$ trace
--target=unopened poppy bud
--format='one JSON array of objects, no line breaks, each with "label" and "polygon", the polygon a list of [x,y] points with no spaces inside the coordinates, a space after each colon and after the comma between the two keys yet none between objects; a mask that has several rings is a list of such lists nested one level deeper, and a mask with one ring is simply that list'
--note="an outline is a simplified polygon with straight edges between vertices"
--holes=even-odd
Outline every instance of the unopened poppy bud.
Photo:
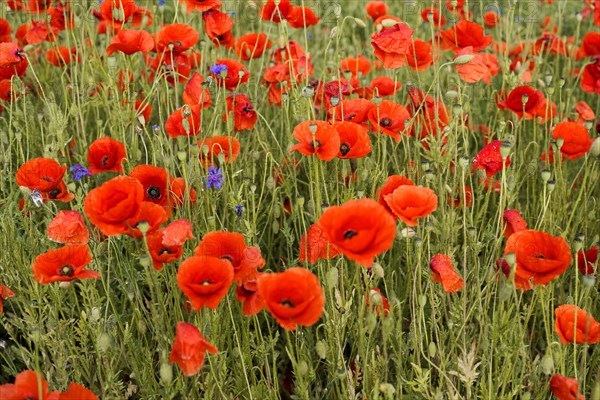
[{"label": "unopened poppy bud", "polygon": [[600,155],[600,137],[594,140],[590,148],[590,155],[594,157],[599,157]]},{"label": "unopened poppy bud", "polygon": [[452,114],[456,117],[460,116],[462,114],[463,108],[462,110],[462,105],[459,103],[457,102],[452,105]]},{"label": "unopened poppy bud", "polygon": [[414,243],[417,248],[423,247],[422,246],[422,238],[418,237],[415,237],[414,239]]},{"label": "unopened poppy bud", "polygon": [[594,125],[594,121],[592,120],[586,120],[584,123],[585,128],[589,131],[590,130],[591,130]]},{"label": "unopened poppy bud", "polygon": [[552,74],[548,73],[544,76],[545,83],[548,85],[550,85],[552,81],[553,77]]},{"label": "unopened poppy bud", "polygon": [[555,181],[553,180],[549,180],[547,183],[547,188],[549,192],[552,192],[554,190],[555,186]]},{"label": "unopened poppy bud", "polygon": [[144,334],[147,330],[147,326],[145,322],[141,320],[139,320],[137,326],[138,331],[140,334]]},{"label": "unopened poppy bud", "polygon": [[327,358],[328,346],[326,342],[322,340],[319,340],[316,345],[316,352],[318,356],[322,359],[323,359]]},{"label": "unopened poppy bud", "polygon": [[446,96],[447,98],[452,100],[457,98],[459,95],[457,91],[453,90],[450,90],[446,92]]},{"label": "unopened poppy bud", "polygon": [[302,91],[302,96],[306,98],[309,98],[313,96],[314,94],[314,88],[311,86],[306,86]]},{"label": "unopened poppy bud", "polygon": [[217,157],[218,160],[220,165],[224,164],[225,160],[225,154],[226,153],[222,152],[218,154]]},{"label": "unopened poppy bud", "polygon": [[429,161],[425,160],[422,160],[421,163],[421,168],[424,170],[428,170],[430,169],[430,165]]},{"label": "unopened poppy bud", "polygon": [[181,162],[186,161],[187,157],[187,152],[182,151],[178,151],[177,153],[177,157]]},{"label": "unopened poppy bud", "polygon": [[423,294],[420,294],[418,297],[418,302],[420,307],[425,307],[427,303],[427,296]]},{"label": "unopened poppy bud", "polygon": [[105,333],[101,333],[97,340],[97,345],[101,352],[106,352],[112,345],[112,341],[111,337],[107,334]]},{"label": "unopened poppy bud", "polygon": [[380,384],[379,389],[380,393],[384,394],[387,398],[392,398],[396,391],[394,386],[392,384],[388,383],[384,383]]},{"label": "unopened poppy bud", "polygon": [[328,286],[334,288],[337,286],[338,282],[339,275],[338,273],[338,269],[334,267],[327,272],[326,277],[326,282]]},{"label": "unopened poppy bud", "polygon": [[541,366],[543,373],[547,375],[551,375],[553,373],[554,367],[554,363],[553,358],[550,352],[547,352],[543,357],[541,361]]},{"label": "unopened poppy bud", "polygon": [[503,160],[506,160],[510,154],[511,146],[509,142],[503,142],[500,147],[500,153]]},{"label": "unopened poppy bud", "polygon": [[336,26],[337,27],[333,27],[330,32],[330,39],[335,39],[337,37],[338,31],[338,27]]},{"label": "unopened poppy bud", "polygon": [[170,384],[172,381],[173,377],[173,373],[171,365],[168,363],[162,363],[160,367],[160,378],[162,383],[166,385]]},{"label": "unopened poppy bud", "polygon": [[468,168],[470,164],[470,159],[467,157],[461,157],[459,160],[459,165],[463,168]]},{"label": "unopened poppy bud", "polygon": [[139,259],[140,265],[142,265],[144,267],[149,267],[151,263],[151,261],[150,257],[146,255],[141,255]]},{"label": "unopened poppy bud", "polygon": [[551,176],[551,172],[547,169],[543,169],[541,173],[541,177],[543,182],[546,183],[550,180]]},{"label": "unopened poppy bud", "polygon": [[306,361],[303,360],[298,363],[296,373],[297,371],[298,376],[304,376],[308,373],[309,369],[309,367]]},{"label": "unopened poppy bud", "polygon": [[464,65],[469,63],[473,60],[474,56],[474,54],[463,54],[454,58],[453,63],[456,65]]},{"label": "unopened poppy bud", "polygon": [[467,227],[467,232],[468,236],[472,239],[476,239],[477,238],[477,234],[478,232],[476,227],[470,226],[471,227]]},{"label": "unopened poppy bud", "polygon": [[373,275],[379,278],[383,278],[385,274],[384,269],[379,263],[374,263],[371,268],[371,270],[373,273]]},{"label": "unopened poppy bud", "polygon": [[370,290],[369,295],[369,304],[373,306],[374,307],[378,307],[382,305],[383,304],[383,300],[381,295],[378,291],[374,290]]},{"label": "unopened poppy bud", "polygon": [[62,281],[59,283],[59,287],[63,289],[67,289],[70,288],[71,284],[71,282],[69,281]]},{"label": "unopened poppy bud", "polygon": [[112,11],[112,17],[114,21],[124,21],[125,17],[125,12],[123,8],[121,7],[114,7]]},{"label": "unopened poppy bud", "polygon": [[365,23],[362,19],[356,18],[354,18],[355,23],[360,26],[360,27],[365,28],[367,27]]},{"label": "unopened poppy bud", "polygon": [[376,328],[377,324],[377,318],[375,313],[368,313],[366,317],[366,325],[368,332],[371,332]]},{"label": "unopened poppy bud", "polygon": [[334,15],[338,18],[341,16],[342,12],[342,8],[340,4],[339,3],[335,3],[333,6]]},{"label": "unopened poppy bud", "polygon": [[430,342],[428,348],[429,355],[431,359],[432,358],[435,357],[437,351],[437,347],[435,343],[434,342]]},{"label": "unopened poppy bud", "polygon": [[506,262],[511,268],[511,269],[515,266],[516,260],[516,254],[514,253],[509,253],[504,256],[504,259]]},{"label": "unopened poppy bud", "polygon": [[591,396],[590,400],[600,400],[600,381],[596,381],[592,389]]},{"label": "unopened poppy bud", "polygon": [[314,201],[311,199],[309,199],[306,206],[307,211],[311,214],[314,214],[316,208],[315,205]]}]

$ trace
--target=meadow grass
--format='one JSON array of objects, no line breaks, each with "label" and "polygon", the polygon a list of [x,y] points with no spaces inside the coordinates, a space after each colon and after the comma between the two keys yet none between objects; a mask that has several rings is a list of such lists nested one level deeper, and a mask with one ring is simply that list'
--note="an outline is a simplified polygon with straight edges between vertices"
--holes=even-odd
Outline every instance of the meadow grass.
[{"label": "meadow grass", "polygon": [[[104,399],[284,399],[550,399],[549,380],[553,372],[578,379],[585,398],[600,399],[600,348],[596,345],[562,345],[554,327],[554,309],[572,302],[600,319],[600,294],[597,281],[579,273],[574,260],[566,273],[549,283],[523,292],[497,271],[496,260],[503,257],[502,216],[505,209],[518,209],[531,228],[565,238],[574,253],[600,241],[600,159],[589,153],[576,160],[545,162],[539,156],[552,145],[551,127],[574,114],[574,103],[583,99],[600,114],[600,97],[580,90],[580,75],[571,72],[586,62],[544,53],[537,56],[530,83],[556,104],[561,116],[543,123],[519,118],[496,107],[496,93],[521,85],[507,52],[497,52],[501,71],[490,83],[465,84],[457,76],[447,51],[426,71],[374,69],[363,81],[384,74],[402,83],[402,89],[390,99],[406,105],[408,87],[417,87],[445,103],[452,115],[442,138],[431,138],[428,150],[416,137],[404,137],[398,144],[386,135],[372,135],[372,153],[354,164],[339,158],[330,162],[289,153],[294,127],[303,120],[325,119],[324,111],[314,109],[314,99],[302,94],[309,79],[294,85],[279,107],[270,105],[261,79],[268,57],[245,62],[252,77],[238,92],[249,95],[260,118],[253,131],[233,133],[233,120],[221,121],[228,92],[214,84],[210,88],[214,106],[202,111],[201,133],[196,137],[169,138],[163,130],[167,117],[180,106],[184,84],[171,85],[166,81],[171,71],[159,70],[154,80],[143,78],[149,72],[141,55],[105,54],[110,38],[97,33],[91,3],[77,3],[75,29],[62,31],[57,44],[78,48],[82,61],[64,68],[51,65],[36,50],[55,46],[47,42],[24,48],[31,64],[25,78],[13,78],[13,92],[21,94],[0,113],[0,249],[0,280],[15,292],[0,314],[0,384],[9,382],[23,369],[39,370],[55,390],[64,390],[69,382],[79,382]],[[155,272],[142,241],[122,235],[89,242],[93,260],[89,268],[102,273],[99,279],[41,285],[35,281],[30,267],[35,256],[57,246],[46,237],[47,226],[61,208],[82,211],[85,194],[116,174],[101,174],[75,181],[68,172],[64,179],[76,199],[67,204],[50,202],[39,208],[26,198],[24,212],[19,210],[19,200],[25,197],[14,180],[18,166],[35,157],[50,157],[67,166],[84,164],[89,143],[106,135],[122,142],[127,147],[126,174],[139,163],[165,167],[171,175],[184,178],[197,192],[197,203],[176,209],[172,218],[192,221],[195,238],[186,244],[183,259],[191,255],[201,236],[216,229],[243,233],[248,244],[260,247],[268,272],[301,265],[318,275],[325,294],[325,310],[316,325],[284,331],[266,311],[245,318],[232,289],[216,310],[188,311],[175,279],[179,260]],[[369,270],[342,256],[313,264],[299,263],[299,241],[328,206],[363,197],[373,198],[387,177],[394,174],[407,176],[420,185],[433,189],[439,198],[438,209],[414,228],[414,235],[401,235],[405,225],[399,221],[395,243]],[[300,30],[260,20],[252,2],[224,2],[223,10],[236,11],[233,33],[266,32],[277,48],[293,38],[313,57],[314,77],[327,82],[345,77],[337,68],[341,59],[362,54],[373,60],[370,38],[374,28],[364,12],[365,1],[343,1],[339,10],[332,3],[296,1],[318,9],[322,20],[315,26]],[[584,33],[597,29],[590,20],[577,18],[583,3],[557,1],[553,4],[502,2],[502,22],[488,34],[509,44],[540,38],[543,17],[549,16],[561,35],[580,43]],[[220,350],[208,355],[202,372],[187,378],[168,360],[178,320],[191,322]],[[207,189],[202,180],[208,174],[199,162],[198,138],[232,134],[241,141],[241,155],[232,164],[220,163],[224,179],[221,189]],[[236,57],[229,49],[215,47],[203,35],[201,18],[171,1],[160,7],[154,2],[136,1],[154,12],[150,33],[167,23],[186,23],[200,31],[201,74],[219,58]],[[477,125],[489,126],[490,136],[510,144],[511,165],[498,173],[499,192],[486,190],[469,164],[484,144]],[[459,293],[446,293],[431,277],[429,261],[437,253],[449,254],[466,284]],[[419,10],[435,4],[389,2],[390,14],[403,18],[424,41],[432,37],[433,27],[422,22]],[[389,315],[379,316],[365,304],[372,288],[380,288],[390,302]],[[144,121],[122,101],[136,99],[140,92],[153,107],[150,121]],[[473,206],[455,208],[450,203],[466,184],[473,189]],[[32,18],[29,14],[10,11],[2,2],[0,15],[16,27]],[[122,92],[117,84],[121,67],[132,71],[134,78]],[[467,2],[475,21],[481,21],[487,2]],[[297,170],[283,163],[289,156],[300,160]],[[273,174],[279,167],[286,178],[278,185]],[[356,180],[344,178],[355,169]]]}]

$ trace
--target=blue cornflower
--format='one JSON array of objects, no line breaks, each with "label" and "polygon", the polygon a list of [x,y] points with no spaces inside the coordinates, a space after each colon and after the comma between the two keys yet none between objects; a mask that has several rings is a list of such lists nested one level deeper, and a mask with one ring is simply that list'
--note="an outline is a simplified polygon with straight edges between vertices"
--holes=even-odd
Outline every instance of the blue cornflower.
[{"label": "blue cornflower", "polygon": [[208,178],[202,180],[205,182],[208,189],[212,188],[216,189],[220,189],[222,187],[223,183],[223,176],[221,168],[211,167],[208,170]]},{"label": "blue cornflower", "polygon": [[227,65],[223,64],[215,64],[210,67],[210,71],[215,74],[218,75],[220,75],[222,71],[227,71],[228,68]]},{"label": "blue cornflower", "polygon": [[70,171],[73,172],[73,178],[77,181],[81,180],[84,176],[91,176],[91,173],[83,166],[79,164],[76,164],[70,168]]},{"label": "blue cornflower", "polygon": [[166,2],[165,0],[159,0],[158,2],[158,6],[164,6]]},{"label": "blue cornflower", "polygon": [[156,132],[160,129],[158,124],[154,124],[152,127],[155,132]]},{"label": "blue cornflower", "polygon": [[235,212],[238,217],[238,218],[242,218],[243,214],[243,206],[240,204],[235,206]]}]

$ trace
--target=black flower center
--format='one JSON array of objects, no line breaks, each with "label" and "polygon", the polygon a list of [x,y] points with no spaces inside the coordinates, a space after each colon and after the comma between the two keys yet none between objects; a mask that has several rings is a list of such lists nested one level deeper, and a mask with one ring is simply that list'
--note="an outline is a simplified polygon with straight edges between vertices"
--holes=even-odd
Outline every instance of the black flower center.
[{"label": "black flower center", "polygon": [[344,234],[344,238],[347,239],[351,239],[357,235],[358,235],[358,232],[354,230],[348,229],[350,230],[345,231]]},{"label": "black flower center", "polygon": [[55,198],[61,193],[61,190],[59,188],[55,188],[49,192],[49,196],[54,199]]},{"label": "black flower center", "polygon": [[278,303],[280,304],[287,307],[291,308],[295,307],[294,303],[289,299],[285,298],[287,299],[283,299]]},{"label": "black flower center", "polygon": [[310,146],[311,150],[313,150],[313,151],[321,146],[321,145],[320,141],[316,140],[312,140],[314,141],[311,141]]},{"label": "black flower center", "polygon": [[65,265],[64,265],[60,268],[59,273],[60,276],[72,277],[75,269],[73,265],[67,265],[69,264]]},{"label": "black flower center", "polygon": [[389,118],[382,118],[380,121],[380,126],[384,127],[388,127],[392,125],[392,120]]},{"label": "black flower center", "polygon": [[229,262],[233,264],[233,257],[229,255],[224,255],[219,258],[224,259],[225,259],[229,261]]},{"label": "black flower center", "polygon": [[149,198],[153,200],[159,199],[161,196],[161,192],[159,188],[155,186],[150,186],[147,190],[146,192]]},{"label": "black flower center", "polygon": [[344,156],[351,150],[350,146],[346,143],[342,143],[340,147],[340,153]]},{"label": "black flower center", "polygon": [[109,156],[107,155],[106,155],[102,157],[101,162],[102,166],[107,166],[109,160]]}]

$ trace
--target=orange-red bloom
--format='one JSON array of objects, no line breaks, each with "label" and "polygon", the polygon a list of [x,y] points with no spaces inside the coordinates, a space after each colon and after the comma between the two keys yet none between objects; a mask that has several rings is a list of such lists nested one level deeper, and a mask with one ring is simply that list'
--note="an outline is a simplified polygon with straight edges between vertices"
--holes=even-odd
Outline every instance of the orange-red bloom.
[{"label": "orange-red bloom", "polygon": [[550,388],[553,394],[560,400],[585,400],[584,396],[579,391],[579,382],[575,379],[566,377],[558,374],[554,374],[551,379],[549,383]]},{"label": "orange-red bloom", "polygon": [[176,138],[179,136],[197,136],[200,132],[200,112],[202,105],[199,103],[193,106],[185,106],[176,110],[171,114],[169,116],[165,124],[165,132],[172,138]]},{"label": "orange-red bloom", "polygon": [[552,134],[554,139],[556,140],[560,138],[563,140],[563,144],[560,149],[561,154],[565,157],[574,160],[583,156],[590,150],[593,141],[590,137],[589,131],[583,125],[573,122],[564,121],[557,124],[554,128]]},{"label": "orange-red bloom", "polygon": [[592,316],[582,309],[572,304],[567,304],[557,307],[555,310],[556,321],[555,322],[555,329],[563,344],[571,343],[584,344],[582,343],[594,344],[600,342],[600,323],[595,320]]},{"label": "orange-red bloom", "polygon": [[[0,283],[0,313],[3,312],[3,300],[5,300],[11,297],[15,297],[15,294],[11,289],[4,285]],[[0,394],[1,392],[1,385],[0,387]]]},{"label": "orange-red bloom", "polygon": [[340,145],[338,155],[339,158],[346,159],[360,158],[364,157],[371,152],[371,144],[367,128],[361,125],[351,122],[341,121],[343,122],[335,122],[332,127],[337,131],[340,139]]},{"label": "orange-red bloom", "polygon": [[394,219],[383,206],[371,199],[350,200],[341,206],[333,206],[326,209],[319,219],[318,223],[328,241],[337,247],[339,251],[347,257],[366,267],[371,267],[376,256],[391,248],[396,234],[396,228]]},{"label": "orange-red bloom", "polygon": [[178,322],[176,326],[176,333],[172,347],[169,361],[171,363],[176,362],[185,376],[192,376],[201,370],[205,359],[205,354],[207,351],[215,355],[218,351],[217,348],[212,345],[200,332],[196,326],[183,322]]},{"label": "orange-red bloom", "polygon": [[311,8],[304,6],[291,7],[293,8],[287,13],[286,19],[292,28],[302,28],[316,25],[320,19]]},{"label": "orange-red bloom", "polygon": [[186,4],[187,13],[191,13],[195,11],[202,13],[213,9],[217,9],[221,8],[222,4],[220,0],[179,0],[179,4]]},{"label": "orange-red bloom", "polygon": [[323,311],[325,302],[323,290],[316,275],[303,268],[293,267],[283,272],[264,274],[258,279],[258,288],[259,294],[264,300],[266,308],[282,327],[287,330],[295,330],[297,325],[308,326],[312,325],[318,321]]},{"label": "orange-red bloom", "polygon": [[127,232],[128,229],[127,220],[135,217],[140,211],[142,202],[144,199],[144,188],[138,180],[130,177],[122,176],[118,176],[106,182],[88,193],[84,201],[84,209],[85,213],[91,222],[100,229],[103,234],[109,236],[113,236]]},{"label": "orange-red bloom", "polygon": [[130,173],[130,177],[140,182],[143,187],[144,193],[144,201],[155,203],[162,206],[166,206],[169,205],[168,186],[168,181],[170,178],[165,169],[163,168],[145,164],[134,167]]},{"label": "orange-red bloom", "polygon": [[227,113],[223,115],[223,120],[227,121],[227,114],[233,112],[234,126],[234,131],[252,130],[257,121],[258,116],[248,96],[241,94],[229,95],[226,100],[227,108]]},{"label": "orange-red bloom", "polygon": [[496,140],[482,148],[473,160],[473,167],[484,170],[488,178],[503,170],[503,161],[506,168],[511,164],[510,158],[508,156],[504,162],[500,151],[502,143],[501,141]]},{"label": "orange-red bloom", "polygon": [[474,83],[479,81],[489,74],[489,70],[484,58],[484,55],[479,53],[474,53],[471,46],[459,49],[453,61],[460,60],[462,59],[458,57],[472,57],[467,63],[454,63],[455,68],[462,80],[468,83]]},{"label": "orange-red bloom", "polygon": [[383,1],[370,1],[365,5],[365,10],[368,15],[370,19],[376,20],[381,17],[386,15],[388,12],[388,5]]},{"label": "orange-red bloom", "polygon": [[381,32],[372,34],[371,43],[374,49],[375,55],[382,63],[384,68],[398,68],[407,64],[407,55],[410,55],[412,51],[412,35],[414,31],[404,23],[399,23],[389,28],[384,28]]},{"label": "orange-red bloom", "polygon": [[236,41],[235,50],[241,60],[247,61],[253,58],[260,58],[267,49],[271,48],[272,44],[267,35],[261,32],[262,33],[250,33],[242,36]]},{"label": "orange-red bloom", "polygon": [[452,263],[452,259],[446,255],[442,254],[437,254],[430,260],[430,267],[433,273],[432,278],[434,282],[441,282],[443,287],[446,292],[458,292],[464,288],[464,282],[461,276],[456,272]]},{"label": "orange-red bloom", "polygon": [[366,296],[366,305],[371,307],[375,312],[377,316],[381,316],[383,314],[384,318],[388,316],[390,307],[389,302],[387,298],[381,294],[381,290],[378,288],[372,288]]},{"label": "orange-red bloom", "polygon": [[84,245],[88,243],[89,239],[89,231],[85,224],[84,218],[79,212],[71,210],[61,210],[50,223],[47,229],[47,234],[50,240],[63,244],[78,245]]},{"label": "orange-red bloom", "polygon": [[177,23],[175,24],[170,24],[163,26],[156,36],[156,50],[159,52],[164,52],[169,51],[175,54],[182,53],[195,45],[199,39],[199,34],[194,28],[186,24]]},{"label": "orange-red bloom", "polygon": [[94,141],[89,147],[87,157],[89,165],[88,169],[92,175],[104,172],[114,172],[123,173],[122,162],[126,157],[126,152],[124,144],[109,137],[104,137]]},{"label": "orange-red bloom", "polygon": [[227,67],[225,76],[222,78],[221,74],[217,75],[211,72],[216,79],[219,86],[224,86],[227,90],[232,91],[236,90],[241,84],[247,83],[250,77],[250,73],[244,65],[237,61],[233,59],[217,59],[215,63],[217,64],[224,65]]},{"label": "orange-red bloom", "polygon": [[395,189],[402,185],[414,185],[413,181],[403,176],[397,175],[393,175],[388,177],[385,183],[378,189],[376,193],[376,197],[378,201],[389,213],[393,214],[393,212],[390,207],[389,207],[385,198],[387,195],[393,193]]},{"label": "orange-red bloom", "polygon": [[[218,157],[222,153],[224,156],[224,161],[227,163],[233,163],[239,155],[240,151],[240,143],[238,139],[232,136],[216,136],[211,138],[207,138],[197,143],[201,151],[199,156],[202,164],[205,168],[207,168],[215,163],[214,159]],[[209,150],[205,153],[206,148]]]},{"label": "orange-red bloom", "polygon": [[508,239],[513,233],[525,230],[527,227],[527,223],[522,217],[518,210],[510,209],[504,210],[503,219],[505,226],[503,236]]},{"label": "orange-red bloom", "polygon": [[32,190],[36,189],[43,193],[47,193],[58,187],[62,183],[62,179],[66,170],[66,166],[61,166],[56,161],[46,158],[35,158],[24,163],[18,170],[16,174],[16,181],[19,186],[27,187]]},{"label": "orange-red bloom", "polygon": [[195,249],[194,254],[200,257],[213,257],[230,262],[233,267],[234,275],[234,281],[239,285],[243,281],[254,278],[258,275],[257,269],[264,268],[265,262],[258,247],[248,247],[245,243],[245,239],[242,234],[235,232],[222,232],[216,231],[207,233]]},{"label": "orange-red bloom", "polygon": [[593,246],[586,251],[579,250],[577,254],[577,264],[578,268],[582,274],[586,275],[590,275],[594,274],[597,268],[598,254],[598,246]]},{"label": "orange-red bloom", "polygon": [[263,309],[264,309],[265,305],[263,298],[259,295],[257,281],[263,273],[259,273],[255,278],[247,280],[238,285],[236,289],[236,297],[238,301],[243,302],[242,311],[245,316],[255,315]]},{"label": "orange-red bloom", "polygon": [[507,109],[513,112],[521,118],[525,115],[525,118],[530,119],[535,115],[539,113],[542,106],[545,108],[545,99],[542,92],[527,85],[519,86],[513,89],[505,100],[498,103],[498,107],[502,109]]},{"label": "orange-red bloom", "polygon": [[83,279],[96,278],[100,277],[100,273],[93,271],[84,269],[90,262],[92,258],[87,245],[68,245],[58,249],[50,250],[45,253],[38,255],[32,264],[32,268],[36,281],[43,284],[61,281],[70,281],[76,279]]},{"label": "orange-red bloom", "polygon": [[98,396],[97,396],[90,390],[79,384],[73,382],[69,384],[67,390],[59,395],[58,400],[98,400]]},{"label": "orange-red bloom", "polygon": [[305,121],[296,126],[293,133],[294,138],[300,142],[292,147],[291,152],[298,151],[304,155],[316,154],[318,158],[325,161],[329,161],[336,157],[340,149],[340,137],[336,130],[327,122],[314,120],[315,121]]},{"label": "orange-red bloom", "polygon": [[285,19],[292,9],[293,7],[289,0],[282,0],[275,2],[275,0],[267,0],[261,7],[260,11],[261,19],[267,21],[272,21],[278,23]]},{"label": "orange-red bloom", "polygon": [[151,34],[144,30],[120,30],[117,35],[112,38],[111,42],[106,51],[108,55],[110,55],[118,51],[128,55],[138,52],[145,54],[154,49],[154,39]]},{"label": "orange-red bloom", "polygon": [[545,284],[559,276],[569,267],[572,257],[567,243],[565,239],[561,237],[554,237],[544,232],[532,230],[523,230],[512,234],[508,239],[505,248],[504,254],[515,253],[516,257],[516,275],[521,278],[528,279],[533,278],[533,285]]},{"label": "orange-red bloom", "polygon": [[471,46],[473,51],[480,51],[489,46],[492,42],[492,37],[489,35],[484,35],[484,30],[482,26],[474,22],[463,19],[451,28],[447,30],[440,32],[443,43],[451,49],[456,52],[462,49]]},{"label": "orange-red bloom", "polygon": [[41,373],[29,370],[21,372],[17,375],[13,384],[8,384],[0,385],[0,399],[5,400],[26,400],[30,399],[37,400],[48,400],[57,399],[59,394],[58,392],[48,392],[48,384]]},{"label": "orange-red bloom", "polygon": [[19,63],[23,60],[23,51],[17,43],[11,42],[0,43],[0,68],[5,68],[10,67]]},{"label": "orange-red bloom", "polygon": [[134,217],[127,220],[127,225],[129,228],[126,234],[135,238],[142,238],[144,234],[139,230],[140,224],[147,224],[147,229],[146,233],[150,233],[160,228],[160,226],[168,220],[169,216],[165,208],[157,204],[145,200],[141,205],[139,213]]},{"label": "orange-red bloom", "polygon": [[371,124],[371,132],[380,132],[383,134],[391,136],[396,142],[400,141],[401,137],[400,133],[408,133],[408,128],[407,123],[410,119],[410,115],[408,111],[405,107],[390,100],[383,100],[379,106],[372,106],[368,113],[368,118]]},{"label": "orange-red bloom", "polygon": [[429,188],[412,185],[399,185],[392,193],[382,196],[396,217],[403,221],[409,226],[418,226],[417,219],[422,218],[427,216],[437,209],[438,203],[438,198],[434,191]]},{"label": "orange-red bloom", "polygon": [[314,264],[320,259],[326,259],[333,258],[341,254],[337,247],[328,241],[328,240],[323,233],[322,228],[317,224],[313,224],[301,239],[300,244],[300,250],[299,261],[304,262],[308,261],[310,264]]},{"label": "orange-red bloom", "polygon": [[202,106],[199,108],[209,108],[212,104],[210,92],[206,84],[202,75],[198,72],[194,72],[194,73],[187,83],[184,89],[183,98],[184,103],[192,107],[198,105]]},{"label": "orange-red bloom", "polygon": [[212,308],[217,308],[221,300],[227,293],[234,279],[234,268],[232,264],[229,260],[210,256],[203,255],[190,257],[181,263],[177,275],[177,282],[179,287],[185,295],[191,302],[193,308],[197,311],[203,307]]}]

